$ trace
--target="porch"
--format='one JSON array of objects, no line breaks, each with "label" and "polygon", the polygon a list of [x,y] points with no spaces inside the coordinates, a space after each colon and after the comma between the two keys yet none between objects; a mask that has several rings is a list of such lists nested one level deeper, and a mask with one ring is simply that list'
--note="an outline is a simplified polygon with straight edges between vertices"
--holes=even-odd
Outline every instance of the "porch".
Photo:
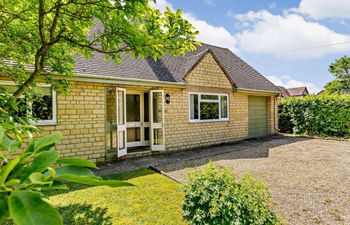
[{"label": "porch", "polygon": [[164,107],[165,97],[164,90],[156,90],[144,88],[139,88],[133,87],[129,88],[109,87],[106,90],[106,148],[107,158],[124,158],[141,155],[147,155],[151,154],[155,151],[165,151],[164,126]]}]

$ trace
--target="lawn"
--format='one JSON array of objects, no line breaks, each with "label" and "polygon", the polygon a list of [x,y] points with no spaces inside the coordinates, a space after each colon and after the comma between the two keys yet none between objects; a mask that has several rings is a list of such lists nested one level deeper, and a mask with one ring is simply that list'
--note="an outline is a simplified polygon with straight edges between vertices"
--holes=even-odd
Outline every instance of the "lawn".
[{"label": "lawn", "polygon": [[[136,186],[130,187],[113,188],[104,186],[94,187],[77,184],[69,184],[71,190],[46,193],[49,197],[49,201],[57,207],[64,219],[64,224],[69,225],[152,225],[183,225],[188,224],[182,219],[181,208],[184,195],[182,189],[182,185],[160,174],[148,169],[141,169],[130,172],[105,176],[104,179],[110,179],[127,180]],[[1,225],[13,225],[12,221],[0,222]]]},{"label": "lawn", "polygon": [[184,196],[181,185],[160,174],[154,172],[148,169],[142,169],[126,173],[111,175],[104,179],[116,179],[127,180],[136,186],[132,187],[112,188],[103,186],[101,187],[92,187],[74,184],[70,185],[71,189],[68,193],[60,192],[52,193],[50,197],[50,201],[59,208],[64,218],[65,224],[93,225],[104,224],[131,224],[153,225],[160,224],[175,225],[187,224],[182,220],[181,210],[181,206]]}]

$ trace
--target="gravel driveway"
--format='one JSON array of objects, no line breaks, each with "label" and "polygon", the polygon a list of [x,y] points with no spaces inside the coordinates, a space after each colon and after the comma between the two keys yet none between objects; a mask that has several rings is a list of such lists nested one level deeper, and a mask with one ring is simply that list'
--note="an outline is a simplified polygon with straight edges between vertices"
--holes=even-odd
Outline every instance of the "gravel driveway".
[{"label": "gravel driveway", "polygon": [[[169,176],[182,182],[186,182],[186,176],[187,172],[195,168],[204,166],[209,160],[213,160],[216,164],[233,170],[239,176],[247,172],[252,173],[256,178],[265,180],[272,194],[275,203],[274,210],[291,224],[302,225],[322,224],[333,225],[339,224],[350,225],[350,141],[337,141],[283,136],[279,136],[266,139],[250,141],[246,141],[239,144],[221,146],[226,150],[220,154],[205,155],[198,154],[197,158],[191,157],[187,159],[183,159],[172,164],[167,162],[165,165],[156,165],[157,169],[161,170]],[[215,151],[215,147],[211,150]]]}]

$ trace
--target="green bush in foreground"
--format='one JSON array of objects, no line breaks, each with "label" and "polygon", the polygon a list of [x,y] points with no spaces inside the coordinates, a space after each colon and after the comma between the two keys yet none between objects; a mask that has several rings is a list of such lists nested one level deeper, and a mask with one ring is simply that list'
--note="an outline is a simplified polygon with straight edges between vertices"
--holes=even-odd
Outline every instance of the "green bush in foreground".
[{"label": "green bush in foreground", "polygon": [[44,193],[48,191],[56,190],[69,189],[65,182],[70,182],[97,186],[104,185],[114,187],[129,186],[132,185],[124,181],[114,180],[105,180],[94,175],[91,169],[96,168],[95,164],[87,160],[78,158],[61,158],[55,148],[55,144],[61,136],[61,133],[57,132],[49,136],[31,140],[28,146],[22,153],[18,153],[21,145],[18,141],[13,139],[5,133],[3,127],[0,125],[0,224],[2,220],[11,219],[18,225],[63,225],[62,218],[57,210],[47,202]]},{"label": "green bush in foreground", "polygon": [[325,95],[323,96],[308,96],[304,98],[291,98],[285,99],[279,102],[279,127],[280,131],[285,133],[304,134],[317,136],[340,137],[350,137],[350,95]]},{"label": "green bush in foreground", "polygon": [[205,170],[197,170],[190,174],[188,183],[185,186],[185,198],[183,206],[183,217],[193,225],[256,225],[264,225],[281,224],[276,214],[270,210],[271,196],[263,182],[254,180],[251,176],[246,175],[239,179],[235,179],[234,174],[226,169],[217,168],[214,164],[209,163]]}]

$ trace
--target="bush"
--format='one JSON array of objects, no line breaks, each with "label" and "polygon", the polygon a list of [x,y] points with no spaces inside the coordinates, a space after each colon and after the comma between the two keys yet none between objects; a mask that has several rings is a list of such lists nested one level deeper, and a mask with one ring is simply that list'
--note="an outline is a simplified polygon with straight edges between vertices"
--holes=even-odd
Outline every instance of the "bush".
[{"label": "bush", "polygon": [[340,137],[350,137],[350,96],[344,95],[325,95],[323,96],[308,96],[304,98],[291,98],[285,99],[279,102],[279,128],[281,132],[299,134],[304,134],[317,136]]},{"label": "bush", "polygon": [[189,175],[189,181],[185,186],[185,198],[183,206],[183,217],[193,225],[229,225],[234,224],[265,225],[280,224],[278,217],[270,210],[271,196],[263,182],[254,180],[251,176],[247,175],[238,180],[235,178],[234,174],[226,169],[220,169],[211,163],[209,163],[205,170],[197,170]]}]

